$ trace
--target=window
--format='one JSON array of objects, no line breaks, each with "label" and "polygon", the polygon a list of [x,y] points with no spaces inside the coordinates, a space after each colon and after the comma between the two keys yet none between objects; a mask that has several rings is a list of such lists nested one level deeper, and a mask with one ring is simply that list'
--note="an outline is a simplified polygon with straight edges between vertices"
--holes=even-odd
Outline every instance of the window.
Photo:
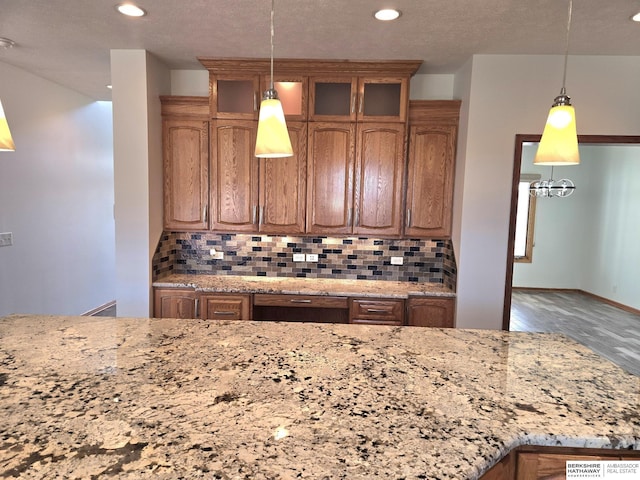
[{"label": "window", "polygon": [[514,262],[531,263],[534,241],[534,233],[535,213],[536,197],[529,196],[529,187],[531,182],[541,179],[539,174],[521,174],[518,190],[518,196],[516,214],[516,226],[514,248]]}]

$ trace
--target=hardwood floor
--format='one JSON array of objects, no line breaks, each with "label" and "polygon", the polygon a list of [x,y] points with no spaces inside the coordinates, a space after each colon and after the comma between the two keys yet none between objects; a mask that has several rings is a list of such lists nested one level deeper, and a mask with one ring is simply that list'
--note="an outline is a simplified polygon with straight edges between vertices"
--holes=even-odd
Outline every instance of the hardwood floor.
[{"label": "hardwood floor", "polygon": [[628,372],[640,376],[640,315],[630,313],[578,292],[523,291],[514,289],[512,296],[510,330],[517,331],[556,332],[563,333],[615,363]]}]

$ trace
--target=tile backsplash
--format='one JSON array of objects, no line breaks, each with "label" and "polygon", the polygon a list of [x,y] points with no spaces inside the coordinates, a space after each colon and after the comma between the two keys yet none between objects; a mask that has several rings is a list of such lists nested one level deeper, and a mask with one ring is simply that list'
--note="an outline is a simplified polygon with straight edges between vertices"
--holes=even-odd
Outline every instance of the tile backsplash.
[{"label": "tile backsplash", "polygon": [[[327,278],[425,282],[441,283],[455,290],[456,278],[456,266],[451,240],[417,239],[393,239],[285,236],[180,232],[164,232],[157,247],[153,260],[154,280],[170,273],[183,274],[239,275],[252,276]],[[293,262],[293,253],[314,254],[318,255],[318,262]],[[213,259],[209,252],[213,248],[225,256],[222,260]],[[403,257],[403,265],[391,265],[391,257]]]}]

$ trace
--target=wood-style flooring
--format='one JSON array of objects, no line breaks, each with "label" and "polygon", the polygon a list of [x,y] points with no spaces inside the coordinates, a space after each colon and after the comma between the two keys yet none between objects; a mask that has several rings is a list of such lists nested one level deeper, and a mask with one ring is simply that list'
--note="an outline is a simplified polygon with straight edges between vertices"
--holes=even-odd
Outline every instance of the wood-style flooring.
[{"label": "wood-style flooring", "polygon": [[554,291],[523,291],[514,289],[512,296],[510,330],[517,331],[554,332],[563,333],[618,365],[625,370],[640,377],[640,315],[630,313],[579,292]]}]

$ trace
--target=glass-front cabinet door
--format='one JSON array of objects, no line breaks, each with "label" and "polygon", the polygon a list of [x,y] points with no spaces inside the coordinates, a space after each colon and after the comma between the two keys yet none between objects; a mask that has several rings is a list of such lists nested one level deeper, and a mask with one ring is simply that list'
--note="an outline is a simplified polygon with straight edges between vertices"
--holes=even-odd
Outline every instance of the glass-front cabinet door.
[{"label": "glass-front cabinet door", "polygon": [[[282,104],[285,116],[287,120],[298,121],[303,121],[307,120],[308,90],[308,77],[297,75],[288,76],[280,75],[274,75],[274,87]],[[265,74],[262,78],[262,92],[270,88],[270,76]]]},{"label": "glass-front cabinet door", "polygon": [[260,75],[237,75],[232,76],[224,75],[210,75],[211,101],[211,114],[212,118],[245,119],[258,119],[258,114],[259,104],[261,99],[260,88]]},{"label": "glass-front cabinet door", "polygon": [[405,122],[407,115],[408,91],[408,79],[399,77],[398,78],[380,77],[378,78],[360,77],[358,87],[358,96],[357,117],[358,121],[393,122]]},{"label": "glass-front cabinet door", "polygon": [[357,117],[356,113],[357,103],[357,77],[346,77],[311,77],[309,81],[309,95],[310,99],[309,112],[309,119],[313,121],[355,121]]}]

